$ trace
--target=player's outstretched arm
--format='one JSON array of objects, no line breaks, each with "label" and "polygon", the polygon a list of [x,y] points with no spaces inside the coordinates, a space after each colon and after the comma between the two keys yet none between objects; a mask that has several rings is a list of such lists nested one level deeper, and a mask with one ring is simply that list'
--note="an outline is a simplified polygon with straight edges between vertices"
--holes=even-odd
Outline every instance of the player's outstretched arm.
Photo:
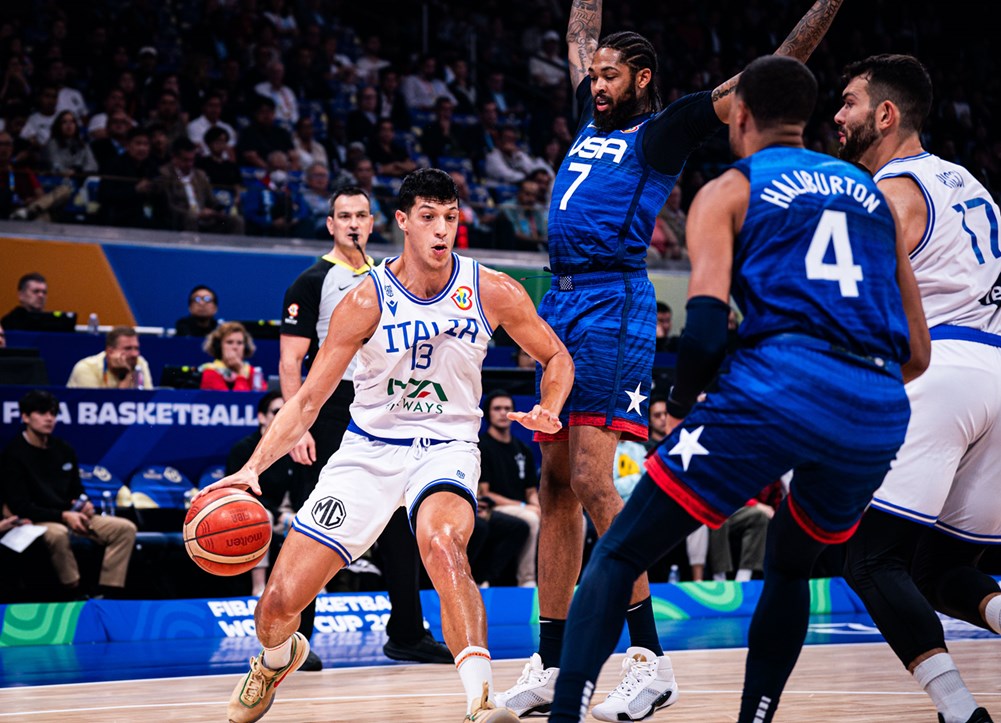
[{"label": "player's outstretched arm", "polygon": [[[841,5],[844,0],[816,0],[811,7],[773,54],[793,57],[805,63],[824,37]],[[712,92],[712,100],[717,114],[724,123],[728,123],[730,103],[739,78],[739,74],[716,87]]]},{"label": "player's outstretched arm", "polygon": [[544,370],[540,384],[541,400],[529,413],[510,413],[508,417],[530,429],[552,434],[561,428],[560,413],[573,385],[574,365],[569,352],[549,325],[539,316],[531,299],[523,287],[508,275],[480,266],[480,290],[484,311],[493,328],[503,327],[515,342],[542,366]]},{"label": "player's outstretched arm", "polygon": [[364,282],[354,289],[337,305],[331,317],[330,328],[337,332],[328,336],[318,353],[302,386],[282,407],[248,461],[241,470],[203,489],[200,495],[217,488],[234,486],[248,488],[256,494],[261,494],[257,477],[275,461],[288,453],[315,421],[321,408],[340,381],[350,362],[365,341],[374,333],[381,315],[376,290],[372,283]]},{"label": "player's outstretched arm", "polygon": [[602,0],[572,0],[571,10],[566,38],[568,45],[570,76],[574,90],[587,75],[593,57],[597,49],[600,35],[602,6]]}]

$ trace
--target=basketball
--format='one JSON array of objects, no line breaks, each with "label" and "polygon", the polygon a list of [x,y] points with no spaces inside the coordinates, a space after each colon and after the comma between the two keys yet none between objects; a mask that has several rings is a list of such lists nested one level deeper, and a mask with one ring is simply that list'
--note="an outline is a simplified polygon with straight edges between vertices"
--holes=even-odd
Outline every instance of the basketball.
[{"label": "basketball", "polygon": [[270,517],[264,507],[251,493],[235,488],[221,488],[198,498],[187,512],[183,527],[184,548],[193,561],[205,571],[218,576],[233,576],[251,570],[267,552],[272,534]]}]

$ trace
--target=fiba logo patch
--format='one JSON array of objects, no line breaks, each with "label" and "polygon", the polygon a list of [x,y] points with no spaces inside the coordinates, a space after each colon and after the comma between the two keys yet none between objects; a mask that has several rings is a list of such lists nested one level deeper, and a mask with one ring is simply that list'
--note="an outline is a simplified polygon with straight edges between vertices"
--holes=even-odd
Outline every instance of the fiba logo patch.
[{"label": "fiba logo patch", "polygon": [[466,286],[461,286],[456,289],[450,297],[460,310],[467,311],[473,307],[472,295],[472,290]]},{"label": "fiba logo patch", "polygon": [[299,305],[296,303],[291,303],[287,309],[288,315],[293,318],[297,317],[299,312]]},{"label": "fiba logo patch", "polygon": [[312,515],[316,523],[327,530],[338,528],[344,521],[346,517],[346,511],[344,505],[339,499],[332,497],[325,497],[314,504],[312,511]]}]

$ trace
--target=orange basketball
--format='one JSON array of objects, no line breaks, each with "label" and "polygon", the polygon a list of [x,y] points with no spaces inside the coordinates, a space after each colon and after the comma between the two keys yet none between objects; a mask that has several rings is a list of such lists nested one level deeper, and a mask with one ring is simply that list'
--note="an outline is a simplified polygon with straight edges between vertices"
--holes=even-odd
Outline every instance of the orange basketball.
[{"label": "orange basketball", "polygon": [[210,573],[221,576],[234,576],[254,568],[268,550],[272,535],[271,522],[266,509],[251,493],[235,488],[220,488],[198,498],[187,512],[183,528],[184,545],[188,554],[198,566]]}]

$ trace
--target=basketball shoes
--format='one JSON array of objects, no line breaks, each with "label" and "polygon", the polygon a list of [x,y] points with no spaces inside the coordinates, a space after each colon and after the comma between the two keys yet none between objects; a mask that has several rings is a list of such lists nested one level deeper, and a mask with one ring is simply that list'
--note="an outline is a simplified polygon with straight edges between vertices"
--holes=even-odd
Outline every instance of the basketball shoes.
[{"label": "basketball shoes", "polygon": [[638,646],[628,648],[622,663],[622,680],[606,699],[591,710],[591,715],[598,720],[614,722],[641,720],[653,714],[657,709],[671,705],[678,700],[678,689],[670,659],[667,655],[657,656],[650,650]]},{"label": "basketball shoes", "polygon": [[307,638],[297,631],[292,637],[291,661],[285,666],[274,671],[263,664],[263,650],[259,656],[250,658],[250,670],[239,682],[232,693],[228,707],[228,723],[253,723],[261,719],[268,711],[273,703],[278,685],[292,672],[299,668],[308,656],[310,647]]},{"label": "basketball shoes", "polygon": [[464,717],[464,722],[479,723],[519,723],[519,717],[512,711],[505,707],[497,707],[489,701],[489,685],[484,681],[482,695],[480,700],[473,711]]},{"label": "basketball shoes", "polygon": [[555,683],[559,668],[544,668],[539,653],[534,653],[524,667],[521,675],[514,686],[508,690],[496,695],[497,704],[510,708],[519,718],[535,714],[548,714],[554,697]]}]

